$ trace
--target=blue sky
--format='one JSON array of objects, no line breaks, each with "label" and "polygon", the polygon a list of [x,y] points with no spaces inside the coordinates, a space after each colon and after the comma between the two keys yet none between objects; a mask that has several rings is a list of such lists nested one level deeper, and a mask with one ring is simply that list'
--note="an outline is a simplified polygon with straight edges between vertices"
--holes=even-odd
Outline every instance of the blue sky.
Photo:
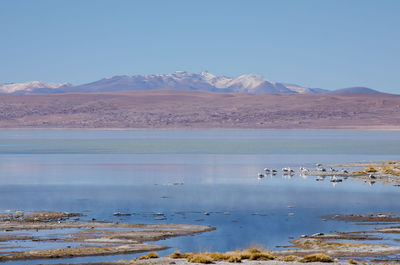
[{"label": "blue sky", "polygon": [[215,0],[189,1],[145,0],[141,1],[61,0],[36,1],[0,0],[0,83],[39,80],[53,82],[68,82],[79,84],[117,75],[168,73],[178,70],[197,72],[207,70],[214,74],[232,76],[250,73],[264,75],[268,80],[295,83],[305,86],[332,89],[353,86],[365,86],[388,92],[399,93],[400,59],[400,1],[391,0],[278,0],[274,1],[262,0]]}]

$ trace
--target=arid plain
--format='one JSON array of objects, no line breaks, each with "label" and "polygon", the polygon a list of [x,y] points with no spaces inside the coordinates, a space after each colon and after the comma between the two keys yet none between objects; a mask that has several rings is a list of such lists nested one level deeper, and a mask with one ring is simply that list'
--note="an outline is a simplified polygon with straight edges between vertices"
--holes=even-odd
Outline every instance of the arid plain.
[{"label": "arid plain", "polygon": [[0,128],[172,128],[261,128],[282,129],[309,128],[316,129],[323,128],[330,129],[334,128],[349,129],[400,129],[400,96],[388,94],[360,94],[326,95],[308,94],[304,95],[288,94],[261,94],[255,95],[231,93],[222,93],[170,90],[120,92],[108,93],[78,93],[43,95],[1,95],[0,100]]}]

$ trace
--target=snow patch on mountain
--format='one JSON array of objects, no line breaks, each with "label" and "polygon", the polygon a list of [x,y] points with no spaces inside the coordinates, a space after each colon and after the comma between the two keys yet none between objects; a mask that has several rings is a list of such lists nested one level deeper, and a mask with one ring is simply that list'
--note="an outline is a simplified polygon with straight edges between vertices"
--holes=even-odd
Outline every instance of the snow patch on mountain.
[{"label": "snow patch on mountain", "polygon": [[61,83],[63,84],[57,83],[48,83],[40,81],[29,81],[31,82],[18,83],[14,83],[0,84],[0,93],[6,93],[8,94],[22,92],[26,92],[24,93],[35,91],[35,90],[44,88],[51,89],[56,89],[63,86],[68,86],[71,84],[67,83]]},{"label": "snow patch on mountain", "polygon": [[0,84],[0,93],[15,94],[39,94],[62,93],[74,92],[83,93],[126,91],[149,90],[169,89],[178,90],[194,90],[218,92],[224,92],[254,94],[317,94],[340,93],[365,93],[378,92],[370,89],[357,87],[333,91],[317,88],[309,88],[300,86],[295,84],[272,82],[260,75],[250,74],[242,75],[235,77],[217,76],[206,71],[198,73],[190,73],[183,71],[178,71],[168,74],[135,75],[131,76],[124,75],[101,79],[90,83],[74,86],[68,83],[49,83],[38,81],[10,84]]}]

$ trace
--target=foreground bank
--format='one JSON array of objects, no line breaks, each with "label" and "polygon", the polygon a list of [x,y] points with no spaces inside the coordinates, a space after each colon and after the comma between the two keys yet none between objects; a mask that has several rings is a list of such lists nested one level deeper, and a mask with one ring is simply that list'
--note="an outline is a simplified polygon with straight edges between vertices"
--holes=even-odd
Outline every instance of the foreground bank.
[{"label": "foreground bank", "polygon": [[[145,243],[151,241],[156,241],[171,237],[190,235],[215,230],[211,227],[198,225],[152,225],[124,224],[101,222],[79,222],[80,213],[46,212],[27,213],[18,211],[1,215],[0,227],[4,232],[0,237],[4,249],[10,248],[14,250],[0,252],[0,262],[39,259],[63,259],[76,257],[144,253],[151,252],[138,258],[109,262],[85,263],[90,264],[168,264],[209,263],[224,264],[242,262],[246,264],[299,264],[313,262],[333,262],[339,264],[366,264],[365,257],[377,264],[381,262],[398,262],[399,260],[388,257],[400,254],[400,246],[391,246],[379,242],[384,239],[380,236],[388,233],[400,235],[400,217],[388,214],[350,215],[335,215],[324,217],[336,221],[356,221],[362,224],[375,224],[384,227],[367,231],[341,232],[330,234],[316,233],[312,235],[305,235],[291,241],[292,245],[283,250],[275,251],[254,248],[243,250],[237,250],[224,253],[213,252],[191,253],[181,253],[177,251],[160,259],[155,251],[162,250],[169,247]],[[24,250],[27,241],[37,244],[38,242],[57,243],[65,244],[64,248],[54,248],[30,250]],[[41,236],[35,237],[26,232],[32,230],[43,231]],[[7,247],[7,243],[20,242],[21,246]],[[62,234],[62,230],[67,230],[66,234]],[[378,243],[363,243],[375,241]],[[120,215],[124,213],[114,213]],[[45,236],[46,232],[49,236]]]}]

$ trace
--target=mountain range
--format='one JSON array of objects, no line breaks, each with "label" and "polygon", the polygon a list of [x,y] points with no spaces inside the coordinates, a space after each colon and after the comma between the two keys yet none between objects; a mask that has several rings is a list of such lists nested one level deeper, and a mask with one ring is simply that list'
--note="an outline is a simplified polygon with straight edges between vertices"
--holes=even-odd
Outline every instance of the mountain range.
[{"label": "mountain range", "polygon": [[359,93],[381,93],[379,91],[364,87],[353,87],[334,90],[330,90],[318,88],[310,88],[304,87],[294,84],[272,82],[261,76],[252,74],[243,75],[236,77],[216,76],[208,72],[194,73],[190,73],[182,71],[178,71],[168,74],[136,75],[132,76],[122,75],[109,78],[105,78],[89,83],[75,86],[69,83],[48,83],[39,81],[35,81],[22,83],[14,83],[0,84],[0,93],[5,94],[49,94],[74,92],[85,93],[127,91],[150,90],[164,90],[168,89],[179,90],[195,90],[215,92],[223,92],[253,94],[336,94]]}]

